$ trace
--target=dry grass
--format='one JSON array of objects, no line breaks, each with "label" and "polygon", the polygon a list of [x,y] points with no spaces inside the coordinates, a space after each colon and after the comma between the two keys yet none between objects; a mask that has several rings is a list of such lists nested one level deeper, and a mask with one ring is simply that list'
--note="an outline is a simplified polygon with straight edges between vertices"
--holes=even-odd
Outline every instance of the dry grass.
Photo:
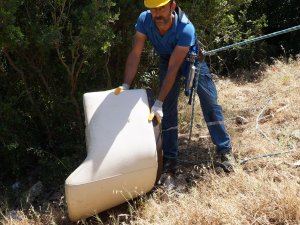
[{"label": "dry grass", "polygon": [[[229,129],[234,145],[241,157],[245,157],[251,155],[252,153],[269,152],[273,150],[290,148],[292,146],[297,147],[298,142],[291,137],[292,130],[299,129],[300,119],[299,115],[300,111],[300,69],[300,64],[299,59],[296,61],[292,61],[288,63],[284,63],[280,61],[275,62],[275,64],[267,68],[263,75],[263,80],[257,83],[251,83],[244,85],[234,84],[227,80],[221,80],[218,85],[220,89],[220,99],[224,108],[226,118],[230,118],[238,116],[243,116],[249,120],[249,123],[243,126],[238,126],[229,120]],[[261,133],[257,132],[256,125],[257,116],[265,106],[266,108],[260,118],[262,119],[259,124],[259,128],[262,130],[266,137],[262,137]]]},{"label": "dry grass", "polygon": [[187,193],[176,193],[170,194],[168,201],[162,201],[157,198],[149,199],[146,206],[139,216],[136,224],[236,224],[298,224],[300,220],[300,214],[299,177],[289,175],[289,177],[279,179],[275,179],[278,174],[274,175],[272,170],[261,169],[254,174],[249,174],[240,169],[234,175],[226,176],[222,176],[211,173],[207,173],[207,177],[205,181],[200,182]]},{"label": "dry grass", "polygon": [[[170,193],[167,201],[156,195],[146,201],[145,206],[138,214],[137,224],[300,224],[300,169],[293,166],[296,161],[300,160],[300,140],[292,135],[293,131],[300,129],[300,59],[288,61],[290,62],[277,61],[271,66],[266,67],[259,81],[250,83],[225,79],[218,79],[216,83],[219,93],[219,101],[223,108],[225,116],[227,129],[232,138],[235,156],[240,160],[277,151],[293,150],[291,153],[277,155],[267,158],[261,158],[249,161],[239,167],[235,173],[229,175],[217,174],[212,170],[207,170],[200,180],[186,193]],[[206,139],[208,133],[201,115],[197,114],[195,118],[191,151],[197,149],[203,154],[212,148],[210,141]],[[186,108],[186,100],[182,96],[181,106],[181,133],[188,133],[190,124],[186,122],[190,119],[191,110]],[[248,121],[244,124],[240,124],[235,121],[237,116],[242,116]],[[197,100],[196,105],[196,112],[201,111]],[[183,149],[188,150],[186,142],[182,142]]]},{"label": "dry grass", "polygon": [[[293,165],[296,161],[300,161],[300,140],[292,134],[296,130],[300,130],[300,58],[286,62],[277,61],[272,65],[265,68],[259,81],[249,83],[224,79],[217,79],[216,83],[219,93],[219,101],[223,108],[226,120],[226,125],[231,136],[234,148],[234,153],[239,161],[259,155],[280,151],[293,150],[289,153],[251,160],[237,167],[236,172],[232,174],[217,173],[212,169],[202,169],[198,171],[201,176],[197,176],[184,192],[156,190],[144,197],[129,203],[127,207],[117,208],[108,212],[109,216],[104,218],[102,214],[92,219],[81,221],[82,224],[202,224],[300,224],[300,168]],[[193,130],[193,136],[191,146],[187,145],[191,107],[186,105],[187,99],[182,96],[180,106],[180,143],[182,153],[186,153],[187,158],[196,153],[202,157],[210,158],[213,150],[204,121],[199,113],[200,109],[198,99],[195,109],[197,113]],[[73,224],[66,219],[61,219],[67,214],[62,206],[58,211],[49,210],[44,215],[40,212],[34,216],[27,212],[20,211],[18,219],[13,219],[4,213],[2,223],[7,224]],[[235,118],[239,116],[246,118],[246,123],[238,123]]]}]

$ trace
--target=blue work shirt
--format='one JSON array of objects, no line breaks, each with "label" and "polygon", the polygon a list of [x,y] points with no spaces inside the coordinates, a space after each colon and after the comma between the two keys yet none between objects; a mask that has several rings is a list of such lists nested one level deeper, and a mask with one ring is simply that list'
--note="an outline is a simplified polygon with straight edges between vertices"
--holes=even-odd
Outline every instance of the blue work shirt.
[{"label": "blue work shirt", "polygon": [[173,24],[171,28],[167,33],[162,36],[160,35],[158,30],[153,20],[151,15],[150,10],[148,10],[141,13],[138,19],[137,23],[135,27],[137,31],[142,33],[146,35],[149,40],[152,44],[159,55],[171,55],[176,45],[181,46],[193,46],[196,40],[195,29],[191,22],[183,23],[185,22],[179,22],[177,13],[174,11],[175,18]]}]

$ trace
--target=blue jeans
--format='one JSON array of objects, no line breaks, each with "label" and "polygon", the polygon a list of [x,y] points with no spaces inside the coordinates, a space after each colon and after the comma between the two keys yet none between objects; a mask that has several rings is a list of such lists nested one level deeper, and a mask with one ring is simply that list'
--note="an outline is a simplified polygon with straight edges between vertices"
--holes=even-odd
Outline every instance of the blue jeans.
[{"label": "blue jeans", "polygon": [[[229,152],[231,148],[230,138],[225,128],[223,114],[221,106],[217,102],[217,91],[208,67],[206,63],[197,61],[195,65],[197,69],[200,69],[200,73],[198,81],[197,91],[200,101],[202,110],[212,141],[216,146],[216,150],[218,154]],[[165,158],[178,158],[178,111],[177,107],[181,81],[179,73],[177,75],[175,82],[171,90],[164,101],[163,106],[162,135],[162,143],[163,153]],[[169,56],[160,56],[160,84],[162,84],[167,72],[169,59]]]}]

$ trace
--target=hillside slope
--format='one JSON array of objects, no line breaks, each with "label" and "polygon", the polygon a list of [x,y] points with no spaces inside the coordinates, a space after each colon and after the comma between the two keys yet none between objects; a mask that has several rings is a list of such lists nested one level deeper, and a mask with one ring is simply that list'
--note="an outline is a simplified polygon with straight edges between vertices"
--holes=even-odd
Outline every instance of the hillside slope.
[{"label": "hillside slope", "polygon": [[[207,169],[200,166],[199,172],[201,176],[195,181],[195,185],[186,192],[169,194],[167,202],[158,195],[146,201],[144,208],[138,215],[138,224],[300,224],[300,166],[293,165],[300,160],[300,58],[286,62],[277,61],[272,65],[264,68],[258,81],[249,83],[234,81],[227,79],[217,79],[216,83],[219,93],[219,99],[224,111],[227,129],[231,136],[234,148],[234,154],[240,164],[234,174],[227,175],[214,169]],[[205,158],[212,158],[214,151],[201,114],[196,115],[191,144],[188,146],[188,139],[190,112],[186,105],[186,99],[183,98],[180,105],[181,121],[181,147],[183,156],[199,162]],[[252,72],[244,72],[241,76],[253,76]],[[200,111],[199,102],[196,102],[196,112]]]},{"label": "hillside slope", "polygon": [[[195,108],[196,114],[194,122],[192,137],[189,144],[189,131],[191,111],[191,107],[187,105],[187,98],[181,95],[179,108],[180,114],[180,148],[182,165],[177,184],[182,187],[174,191],[167,191],[161,188],[157,188],[147,195],[103,213],[96,217],[81,222],[85,224],[227,224],[300,224],[300,167],[295,164],[300,158],[300,57],[296,60],[276,61],[272,66],[266,66],[260,73],[259,80],[253,82],[237,81],[216,78],[216,83],[219,93],[219,101],[222,105],[226,121],[226,126],[231,136],[234,148],[234,153],[239,163],[235,172],[229,175],[219,171],[208,162],[213,159],[214,149],[200,111],[199,103],[196,99]],[[60,201],[48,203],[46,209],[37,205],[22,211],[12,211],[2,206],[2,218],[0,223],[7,224],[74,224],[67,220],[66,206],[61,195]],[[253,75],[253,71],[240,74],[245,77]]]}]

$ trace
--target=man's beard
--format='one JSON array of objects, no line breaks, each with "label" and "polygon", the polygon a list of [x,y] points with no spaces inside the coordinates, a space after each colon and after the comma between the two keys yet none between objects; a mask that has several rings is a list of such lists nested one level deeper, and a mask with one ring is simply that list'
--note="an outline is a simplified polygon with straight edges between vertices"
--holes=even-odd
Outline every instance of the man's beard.
[{"label": "man's beard", "polygon": [[157,17],[154,18],[155,23],[166,25],[169,21],[170,19],[169,18],[165,18],[161,16]]},{"label": "man's beard", "polygon": [[170,20],[170,18],[171,10],[169,14],[169,15],[165,17],[159,16],[160,17],[156,17],[153,19],[155,23],[158,27],[160,26],[164,26],[168,24]]}]

